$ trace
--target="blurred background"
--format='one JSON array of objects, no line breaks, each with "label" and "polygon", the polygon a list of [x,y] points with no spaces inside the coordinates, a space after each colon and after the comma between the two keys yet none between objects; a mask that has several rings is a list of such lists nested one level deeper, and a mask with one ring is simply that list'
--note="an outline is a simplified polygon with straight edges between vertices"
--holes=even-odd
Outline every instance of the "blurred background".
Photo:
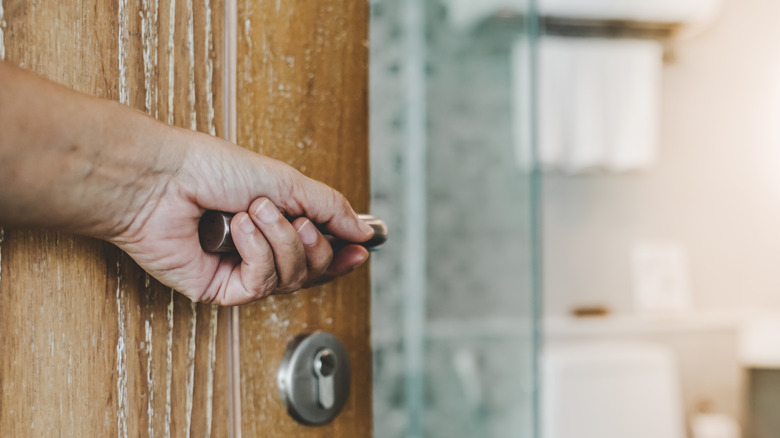
[{"label": "blurred background", "polygon": [[373,257],[374,433],[376,437],[693,438],[780,437],[780,241],[780,2],[765,0],[371,0],[371,135],[373,211],[390,222],[393,242]]},{"label": "blurred background", "polygon": [[[530,127],[531,89],[530,32],[524,15],[501,24],[495,15],[505,9],[499,5],[480,5],[475,2],[444,2],[436,0],[381,0],[372,2],[371,33],[371,119],[372,211],[387,220],[394,241],[374,255],[372,309],[374,364],[375,437],[470,437],[507,436],[532,437],[534,428],[536,270],[534,221],[539,209],[534,205],[535,177],[529,164],[531,153],[530,129],[521,142],[515,142],[515,104],[522,102],[523,129]],[[527,12],[527,5],[519,1],[510,13]]]}]

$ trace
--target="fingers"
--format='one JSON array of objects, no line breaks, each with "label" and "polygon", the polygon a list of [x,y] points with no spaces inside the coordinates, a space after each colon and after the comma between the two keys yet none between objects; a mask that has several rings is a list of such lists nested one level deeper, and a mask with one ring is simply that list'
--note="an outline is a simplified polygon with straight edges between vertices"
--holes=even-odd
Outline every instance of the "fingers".
[{"label": "fingers", "polygon": [[[201,187],[192,195],[202,208],[231,212],[245,210],[247,199],[267,197],[286,214],[296,217],[306,216],[316,225],[323,225],[331,235],[343,240],[353,242],[365,242],[373,236],[373,229],[358,218],[348,201],[342,194],[323,183],[309,178],[285,163],[249,152],[234,145],[229,145],[229,149],[219,151],[225,155],[219,157],[219,161],[236,176],[224,179],[224,184],[214,187]],[[193,177],[198,181],[212,179],[213,170],[198,162],[197,170]],[[253,216],[253,209],[248,212]],[[205,162],[212,163],[212,159]]]},{"label": "fingers", "polygon": [[348,245],[336,252],[330,265],[324,273],[326,277],[335,277],[347,274],[355,269],[366,261],[370,253],[363,247],[358,245]]},{"label": "fingers", "polygon": [[276,291],[282,293],[288,293],[301,289],[308,276],[308,271],[305,252],[302,241],[293,225],[284,217],[278,209],[269,199],[262,197],[255,200],[250,206],[249,211],[253,221],[270,246],[273,253],[273,259],[275,263],[278,280]]},{"label": "fingers", "polygon": [[333,257],[333,252],[330,244],[326,238],[320,233],[309,219],[305,218],[297,218],[291,223],[297,231],[305,250],[308,274],[308,277],[304,286],[312,285],[316,280],[322,276],[331,264]]},{"label": "fingers", "polygon": [[220,300],[230,305],[246,303],[269,295],[277,288],[278,278],[272,248],[247,213],[239,213],[231,220],[231,231],[235,245],[242,259],[239,274],[240,282],[231,281],[225,291],[225,296]]},{"label": "fingers", "polygon": [[230,277],[227,287],[220,294],[218,301],[225,304],[239,304],[259,299],[274,293],[288,293],[352,271],[368,258],[368,250],[358,245],[348,245],[334,254],[330,242],[322,235],[308,218],[300,217],[290,223],[268,198],[259,198],[250,205],[249,214],[242,212],[235,215],[231,222],[231,231],[235,245],[241,257],[241,263]]},{"label": "fingers", "polygon": [[337,238],[352,242],[363,242],[373,237],[373,229],[365,223],[359,219],[349,203],[343,195],[337,191],[322,183],[299,174],[298,184],[293,184],[290,196],[291,199],[295,199],[302,214],[308,217],[316,223],[325,225],[326,229]]}]

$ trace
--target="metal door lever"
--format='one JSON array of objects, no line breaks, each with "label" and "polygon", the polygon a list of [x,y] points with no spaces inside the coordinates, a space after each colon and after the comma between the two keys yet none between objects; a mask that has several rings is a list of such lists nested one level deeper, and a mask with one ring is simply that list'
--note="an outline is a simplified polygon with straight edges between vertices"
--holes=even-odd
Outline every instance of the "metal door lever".
[{"label": "metal door lever", "polygon": [[[199,224],[199,236],[201,245],[204,251],[212,253],[228,253],[236,251],[230,231],[230,222],[235,214],[210,210],[201,217]],[[365,247],[370,251],[376,250],[387,241],[388,230],[385,222],[371,215],[361,214],[357,216],[374,229],[374,236],[366,242],[354,243]],[[338,239],[326,233],[323,227],[316,226],[336,249],[352,243]]]}]

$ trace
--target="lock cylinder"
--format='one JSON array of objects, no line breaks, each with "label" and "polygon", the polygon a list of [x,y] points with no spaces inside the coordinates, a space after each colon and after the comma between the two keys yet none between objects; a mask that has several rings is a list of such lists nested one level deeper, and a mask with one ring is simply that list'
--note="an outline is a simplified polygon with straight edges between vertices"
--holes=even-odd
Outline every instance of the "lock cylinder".
[{"label": "lock cylinder", "polygon": [[343,343],[332,334],[325,332],[315,332],[296,337],[287,348],[278,373],[278,382],[281,398],[291,416],[302,424],[315,426],[329,423],[339,414],[346,402],[350,392],[351,372],[350,361]]}]

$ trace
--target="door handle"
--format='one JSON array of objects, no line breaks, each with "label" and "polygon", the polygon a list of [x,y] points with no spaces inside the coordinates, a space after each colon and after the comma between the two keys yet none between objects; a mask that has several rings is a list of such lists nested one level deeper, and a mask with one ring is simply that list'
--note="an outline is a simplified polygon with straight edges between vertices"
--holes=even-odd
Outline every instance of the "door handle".
[{"label": "door handle", "polygon": [[[225,253],[236,252],[230,230],[230,222],[235,214],[224,212],[209,210],[201,217],[198,230],[200,242],[204,251],[211,253]],[[338,239],[331,235],[322,226],[317,225],[318,229],[336,250],[349,244],[361,245],[370,251],[374,251],[387,241],[388,231],[386,223],[380,219],[368,214],[359,214],[358,218],[368,224],[374,231],[373,237],[366,242],[356,243]],[[288,221],[293,219],[287,216]]]}]

